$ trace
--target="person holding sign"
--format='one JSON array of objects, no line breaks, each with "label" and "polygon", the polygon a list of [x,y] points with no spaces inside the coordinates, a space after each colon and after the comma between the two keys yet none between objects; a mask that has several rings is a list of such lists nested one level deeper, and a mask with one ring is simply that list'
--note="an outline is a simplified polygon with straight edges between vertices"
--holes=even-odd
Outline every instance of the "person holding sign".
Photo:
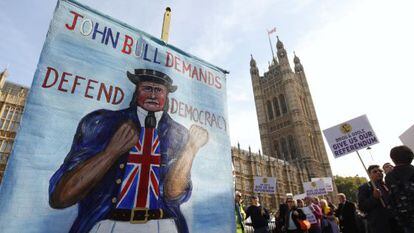
[{"label": "person holding sign", "polygon": [[127,72],[128,79],[137,86],[129,108],[117,111],[101,110],[94,111],[81,119],[76,132],[71,149],[63,163],[50,180],[49,193],[49,203],[52,208],[63,209],[78,203],[78,214],[69,232],[103,232],[168,232],[189,233],[186,221],[180,210],[180,205],[190,199],[192,187],[190,175],[193,160],[198,152],[208,141],[208,131],[198,126],[192,125],[189,130],[172,119],[167,113],[168,105],[168,95],[177,89],[172,80],[169,76],[159,71],[147,69],[135,69],[134,73]]},{"label": "person holding sign", "polygon": [[[386,207],[389,201],[389,189],[385,185],[383,178],[383,172],[378,165],[372,165],[368,167],[368,172],[371,182],[366,183],[360,186],[358,190],[358,201],[359,209],[367,215],[368,226],[369,232],[382,233],[392,233],[390,225],[391,216],[388,209]],[[372,183],[375,184],[375,187],[372,186]]]},{"label": "person holding sign", "polygon": [[318,205],[313,203],[313,198],[309,196],[306,196],[304,200],[306,205],[307,206],[303,208],[303,210],[307,217],[307,219],[311,224],[311,228],[309,229],[309,233],[321,233],[321,228],[322,212],[321,208]]},{"label": "person holding sign", "polygon": [[302,233],[307,231],[301,229],[300,221],[306,220],[306,216],[301,209],[297,207],[297,202],[291,198],[286,199],[286,203],[288,207],[288,211],[285,216],[285,223],[284,230],[288,233]]}]

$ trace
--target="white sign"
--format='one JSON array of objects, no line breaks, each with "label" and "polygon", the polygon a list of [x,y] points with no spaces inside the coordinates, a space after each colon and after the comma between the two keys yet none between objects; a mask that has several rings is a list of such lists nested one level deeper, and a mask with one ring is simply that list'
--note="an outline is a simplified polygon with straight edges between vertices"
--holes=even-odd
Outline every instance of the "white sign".
[{"label": "white sign", "polygon": [[399,137],[403,144],[408,147],[412,150],[414,151],[414,125],[408,129]]},{"label": "white sign", "polygon": [[304,193],[300,194],[298,194],[293,196],[294,201],[295,200],[299,200],[299,199],[303,200],[306,196],[306,194]]},{"label": "white sign", "polygon": [[325,187],[325,184],[322,179],[317,181],[309,182],[304,182],[303,185],[306,196],[315,196],[326,195],[327,193],[327,191]]},{"label": "white sign", "polygon": [[302,208],[301,208],[304,213],[305,214],[307,219],[311,224],[315,224],[318,223],[318,222],[315,216],[309,207],[304,207]]},{"label": "white sign", "polygon": [[315,181],[322,180],[324,182],[325,186],[327,192],[333,192],[333,187],[332,178],[330,177],[324,177],[320,178],[311,178],[311,181]]},{"label": "white sign", "polygon": [[355,151],[366,148],[379,142],[370,124],[366,115],[361,116],[353,119],[330,128],[324,130],[323,132],[328,143],[335,158],[337,158]]},{"label": "white sign", "polygon": [[276,178],[272,177],[256,177],[258,176],[254,177],[254,192],[259,193],[263,193],[274,194],[276,191]]}]

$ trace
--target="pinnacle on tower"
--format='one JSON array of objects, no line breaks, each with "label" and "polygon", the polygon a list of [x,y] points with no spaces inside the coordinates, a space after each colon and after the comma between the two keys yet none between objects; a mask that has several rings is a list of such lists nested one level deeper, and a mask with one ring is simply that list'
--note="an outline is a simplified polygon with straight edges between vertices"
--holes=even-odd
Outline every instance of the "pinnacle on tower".
[{"label": "pinnacle on tower", "polygon": [[294,57],[295,73],[303,72],[303,67],[300,61],[299,57],[297,57],[295,51],[294,53]]},{"label": "pinnacle on tower", "polygon": [[250,67],[251,66],[252,67],[256,67],[256,62],[251,53]]},{"label": "pinnacle on tower", "polygon": [[251,77],[252,76],[258,76],[259,74],[259,70],[258,70],[256,62],[253,57],[251,53],[250,68]]},{"label": "pinnacle on tower", "polygon": [[277,50],[282,49],[284,49],[284,46],[283,41],[282,43],[277,35],[277,41],[276,46]]}]

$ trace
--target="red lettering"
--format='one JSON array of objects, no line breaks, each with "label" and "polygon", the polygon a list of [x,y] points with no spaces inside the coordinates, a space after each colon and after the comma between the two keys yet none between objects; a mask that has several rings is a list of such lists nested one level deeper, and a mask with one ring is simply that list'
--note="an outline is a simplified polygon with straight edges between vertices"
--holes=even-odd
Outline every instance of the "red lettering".
[{"label": "red lettering", "polygon": [[183,68],[182,72],[184,73],[188,71],[190,76],[191,71],[191,67],[192,67],[191,63],[187,63],[189,64],[187,66],[186,64],[183,60]]},{"label": "red lettering", "polygon": [[218,76],[216,76],[215,79],[215,86],[217,89],[221,89],[222,86],[220,77]]},{"label": "red lettering", "polygon": [[180,71],[179,67],[181,64],[181,59],[179,57],[175,57],[174,61],[175,59],[175,67],[174,65],[175,70],[178,70],[176,71],[181,72],[181,69]]},{"label": "red lettering", "polygon": [[125,36],[122,52],[126,54],[130,54],[132,50],[131,48],[133,44],[134,41],[133,41],[132,37],[131,37],[127,35],[125,35]]},{"label": "red lettering", "polygon": [[209,70],[208,73],[208,85],[213,86],[214,84],[214,79],[213,75]]},{"label": "red lettering", "polygon": [[203,81],[206,82],[207,74],[206,70],[204,73],[203,71],[200,67],[199,69],[199,74],[200,74],[199,78],[196,79],[200,81],[201,81],[201,79],[205,80]]},{"label": "red lettering", "polygon": [[79,17],[82,18],[83,18],[83,16],[73,11],[70,11],[70,14],[71,12],[74,16],[72,23],[73,24],[69,26],[68,24],[65,24],[66,28],[70,30],[74,30],[75,26],[76,28],[77,21]]},{"label": "red lettering", "polygon": [[[168,51],[166,52],[167,54],[166,63],[166,67],[172,67],[174,64],[174,56],[170,53]],[[168,62],[171,61],[171,64]]]},{"label": "red lettering", "polygon": [[[57,81],[58,74],[57,70],[53,69],[55,68],[47,67],[46,77],[45,78],[42,85],[43,88],[49,88],[53,86],[54,86],[54,85]],[[54,79],[52,83],[51,84],[47,84],[48,81],[51,73],[53,70],[54,75]]]},{"label": "red lettering", "polygon": [[175,114],[177,112],[177,108],[173,108],[177,105],[177,100],[173,98],[171,100],[171,105],[170,112],[171,114]]},{"label": "red lettering", "polygon": [[90,88],[91,89],[95,89],[93,88],[95,87],[91,86],[91,82],[97,83],[99,82],[91,79],[89,79],[87,83],[87,85],[86,89],[85,94],[84,96],[88,98],[92,98],[91,99],[94,97],[88,94]]},{"label": "red lettering", "polygon": [[199,79],[198,75],[198,71],[197,67],[194,66],[191,76],[191,78],[195,79],[194,78],[194,75],[198,81]]},{"label": "red lettering", "polygon": [[80,76],[75,75],[77,76],[75,76],[74,84],[71,90],[72,95],[75,91],[76,87],[76,86],[80,84],[78,81],[78,79],[80,79],[84,80],[86,79]]},{"label": "red lettering", "polygon": [[104,93],[106,100],[107,103],[110,103],[111,94],[112,94],[113,87],[114,86],[110,85],[109,90],[108,92],[104,83],[101,83],[100,88],[98,94],[97,100],[99,101],[101,98],[102,92]]},{"label": "red lettering", "polygon": [[179,102],[178,107],[178,114],[183,117],[185,117],[185,115],[183,113],[184,108],[184,104],[181,102]]},{"label": "red lettering", "polygon": [[72,76],[72,74],[67,72],[63,72],[60,83],[58,87],[58,90],[65,92],[67,92],[67,90],[62,88],[63,84],[64,83],[69,81],[66,79],[65,78],[66,75],[71,76]]},{"label": "red lettering", "polygon": [[[114,96],[114,100],[113,98],[112,104],[116,105],[122,102],[122,101],[124,97],[124,93],[121,88],[117,87],[115,87]],[[117,98],[119,92],[120,96],[120,98],[118,101]]]}]

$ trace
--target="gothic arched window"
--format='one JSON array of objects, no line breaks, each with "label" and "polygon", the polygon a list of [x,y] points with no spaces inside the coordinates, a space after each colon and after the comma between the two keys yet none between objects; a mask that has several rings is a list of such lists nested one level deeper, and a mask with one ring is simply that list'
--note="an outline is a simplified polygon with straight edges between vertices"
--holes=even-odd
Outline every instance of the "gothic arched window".
[{"label": "gothic arched window", "polygon": [[280,93],[279,98],[281,104],[282,112],[283,114],[287,113],[287,106],[284,95],[282,93],[281,95]]},{"label": "gothic arched window", "polygon": [[284,160],[289,160],[289,153],[288,146],[287,142],[285,138],[281,138],[281,144],[282,152],[282,156]]},{"label": "gothic arched window", "polygon": [[267,101],[267,105],[268,113],[269,120],[272,120],[274,117],[273,112],[272,105],[270,101]]},{"label": "gothic arched window", "polygon": [[276,117],[280,116],[281,115],[279,103],[277,97],[276,97],[274,98],[273,99],[273,104],[275,111]]},{"label": "gothic arched window", "polygon": [[296,142],[293,136],[291,135],[289,135],[288,138],[289,147],[291,154],[292,159],[298,158],[297,157],[297,153]]}]

